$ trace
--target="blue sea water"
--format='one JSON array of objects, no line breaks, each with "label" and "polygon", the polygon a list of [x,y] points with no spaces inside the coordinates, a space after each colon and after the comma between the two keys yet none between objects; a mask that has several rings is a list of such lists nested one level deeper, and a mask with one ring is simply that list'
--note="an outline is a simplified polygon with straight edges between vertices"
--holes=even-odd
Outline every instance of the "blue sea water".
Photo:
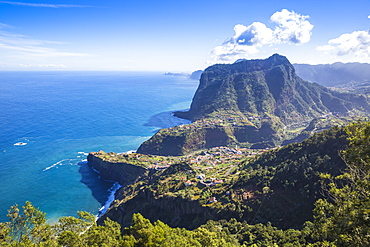
[{"label": "blue sea water", "polygon": [[[134,150],[160,128],[174,126],[182,121],[170,115],[170,111],[188,108],[198,83],[185,77],[165,76],[159,73],[133,72],[60,72],[0,72],[0,221],[5,221],[8,208],[16,203],[22,206],[25,201],[29,201],[46,213],[49,220],[53,221],[62,216],[75,216],[77,211],[86,211],[97,214],[108,198],[113,183],[101,180],[86,162],[87,154],[92,151],[123,152]],[[19,142],[28,143],[22,146],[14,144]]]}]

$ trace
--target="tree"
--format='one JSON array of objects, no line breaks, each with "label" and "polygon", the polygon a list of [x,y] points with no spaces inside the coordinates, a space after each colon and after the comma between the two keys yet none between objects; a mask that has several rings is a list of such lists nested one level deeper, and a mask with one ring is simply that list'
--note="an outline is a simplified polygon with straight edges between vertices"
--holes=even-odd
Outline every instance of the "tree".
[{"label": "tree", "polygon": [[113,221],[108,218],[104,222],[104,226],[96,225],[90,228],[83,236],[86,240],[86,242],[87,246],[106,247],[116,247],[121,246],[123,237],[122,236],[121,231],[121,227],[118,223]]},{"label": "tree", "polygon": [[11,206],[9,210],[7,215],[10,221],[2,224],[2,232],[5,233],[5,240],[9,243],[20,243],[27,244],[31,246],[37,243],[43,242],[51,244],[53,235],[53,231],[50,225],[46,223],[46,214],[41,211],[33,206],[31,202],[27,201],[23,207],[22,205],[22,213],[17,204]]},{"label": "tree", "polygon": [[350,146],[346,151],[342,152],[342,156],[348,167],[344,174],[332,178],[329,174],[320,175],[324,178],[330,181],[328,190],[330,199],[321,199],[316,202],[314,213],[315,233],[315,238],[323,240],[328,240],[339,246],[370,246],[370,122],[361,122],[348,125],[345,129],[349,135]]},{"label": "tree", "polygon": [[58,234],[64,231],[69,231],[82,234],[84,232],[89,228],[95,224],[95,216],[87,212],[81,211],[78,212],[78,218],[70,216],[60,218],[56,224],[53,227],[57,233]]}]

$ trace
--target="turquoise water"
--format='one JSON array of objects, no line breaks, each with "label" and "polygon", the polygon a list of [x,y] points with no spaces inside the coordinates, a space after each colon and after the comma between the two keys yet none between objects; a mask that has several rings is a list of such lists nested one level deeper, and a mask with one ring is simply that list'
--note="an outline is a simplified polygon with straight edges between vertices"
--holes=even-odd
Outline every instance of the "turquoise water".
[{"label": "turquoise water", "polygon": [[[76,215],[76,211],[86,211],[96,214],[108,198],[112,182],[102,181],[85,162],[88,153],[92,151],[123,152],[135,150],[159,128],[177,125],[181,121],[171,116],[170,111],[188,108],[198,83],[184,77],[165,76],[158,73],[97,72],[0,72],[0,190],[1,194],[0,205],[0,221],[6,220],[7,209],[15,203],[23,205],[25,201],[30,201],[46,213],[50,221],[62,216]],[[22,146],[14,144],[19,142],[28,143]]]}]

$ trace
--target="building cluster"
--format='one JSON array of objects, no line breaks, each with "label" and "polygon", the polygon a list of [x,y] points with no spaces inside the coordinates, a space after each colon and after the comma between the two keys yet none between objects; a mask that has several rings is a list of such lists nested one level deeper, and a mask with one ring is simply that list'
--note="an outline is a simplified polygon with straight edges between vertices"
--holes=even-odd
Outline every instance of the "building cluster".
[{"label": "building cluster", "polygon": [[189,156],[188,157],[191,163],[199,165],[214,166],[218,164],[221,164],[231,160],[237,160],[243,157],[242,155],[243,153],[246,149],[242,149],[225,147],[221,146],[222,147],[215,147],[207,151],[204,151],[202,154]]},{"label": "building cluster", "polygon": [[165,133],[174,132],[179,132],[188,130],[192,130],[206,128],[219,127],[230,126],[228,125],[237,126],[256,126],[260,124],[261,120],[266,119],[270,119],[269,117],[263,118],[262,118],[257,115],[255,116],[245,117],[223,116],[216,115],[218,116],[215,117],[198,120],[192,123],[188,124],[184,124],[173,127],[167,128],[168,129],[163,129],[157,134],[160,135]]},{"label": "building cluster", "polygon": [[[197,178],[198,180],[199,178],[199,183],[204,185],[207,186],[213,186],[215,185],[224,183],[224,180],[220,179],[212,178],[207,179],[209,180],[205,180],[206,176],[205,174],[198,174]],[[186,180],[184,183],[185,187],[186,186],[196,185],[198,182],[193,182],[190,180]]]}]

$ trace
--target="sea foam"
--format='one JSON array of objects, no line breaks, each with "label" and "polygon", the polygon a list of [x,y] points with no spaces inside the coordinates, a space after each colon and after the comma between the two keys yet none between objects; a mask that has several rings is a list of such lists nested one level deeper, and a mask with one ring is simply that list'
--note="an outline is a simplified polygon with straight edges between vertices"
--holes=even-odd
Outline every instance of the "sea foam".
[{"label": "sea foam", "polygon": [[[74,161],[78,161],[75,159],[64,159],[60,161],[59,161],[48,167],[47,167],[44,169],[42,170],[45,171],[55,167],[58,168],[57,166],[62,165],[75,165],[75,162],[71,162]],[[63,164],[63,162],[65,162],[68,161],[68,163],[67,164]]]},{"label": "sea foam", "polygon": [[111,204],[114,200],[115,199],[115,195],[116,191],[122,187],[118,182],[115,182],[112,187],[108,190],[109,194],[108,198],[104,205],[99,210],[98,218],[99,217],[107,212],[106,211],[109,209],[109,208]]}]

